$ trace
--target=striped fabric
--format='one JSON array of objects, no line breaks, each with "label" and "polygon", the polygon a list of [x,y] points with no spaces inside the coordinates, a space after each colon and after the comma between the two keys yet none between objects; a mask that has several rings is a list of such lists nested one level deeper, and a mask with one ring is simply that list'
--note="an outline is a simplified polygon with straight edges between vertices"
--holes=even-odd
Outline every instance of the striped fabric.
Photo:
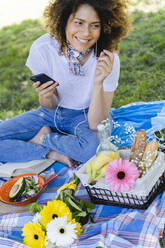
[{"label": "striped fabric", "polygon": [[[70,246],[73,248],[95,248],[98,246],[104,248],[110,247],[113,248],[121,247],[119,248],[139,247],[137,248],[159,247],[159,239],[160,235],[163,231],[165,220],[165,192],[157,197],[147,210],[140,210],[123,208],[115,206],[101,205],[97,205],[94,214],[95,223],[86,224],[84,227],[84,232],[80,237],[76,244]],[[22,244],[22,228],[24,224],[32,220],[33,214],[27,212],[23,213],[11,213],[0,215],[0,248],[17,247],[27,247]],[[47,171],[54,169],[58,172],[60,176],[50,183],[47,188],[37,200],[39,202],[44,203],[53,198],[56,197],[56,191],[59,187],[61,185],[69,181],[72,177],[74,171],[66,168],[66,167],[59,163],[54,163]],[[82,199],[89,200],[87,193],[84,187],[80,183],[80,185],[77,191],[77,197]]]}]

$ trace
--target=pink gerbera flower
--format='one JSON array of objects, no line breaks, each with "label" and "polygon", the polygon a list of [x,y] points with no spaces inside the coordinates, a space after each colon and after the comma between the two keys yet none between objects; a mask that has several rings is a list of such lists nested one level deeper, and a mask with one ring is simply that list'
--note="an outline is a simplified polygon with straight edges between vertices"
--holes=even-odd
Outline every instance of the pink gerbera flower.
[{"label": "pink gerbera flower", "polygon": [[134,185],[136,180],[139,176],[140,175],[139,171],[137,167],[134,163],[130,162],[127,160],[122,160],[121,158],[118,160],[116,159],[108,164],[106,167],[105,177],[105,181],[108,182],[109,186],[112,191],[119,192],[128,192]]}]

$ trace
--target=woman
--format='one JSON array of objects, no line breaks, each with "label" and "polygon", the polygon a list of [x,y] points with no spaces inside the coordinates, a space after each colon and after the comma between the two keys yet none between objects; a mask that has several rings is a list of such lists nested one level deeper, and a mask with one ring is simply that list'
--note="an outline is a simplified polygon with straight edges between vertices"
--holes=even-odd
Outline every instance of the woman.
[{"label": "woman", "polygon": [[128,32],[130,25],[130,21],[126,9],[126,1],[122,0],[56,0],[48,5],[44,12],[46,27],[50,33],[42,36],[33,43],[26,64],[34,74],[45,73],[57,82],[49,81],[41,85],[39,81],[34,83],[34,87],[39,97],[39,102],[41,106],[38,109],[28,112],[4,122],[0,127],[0,161],[5,162],[27,161],[29,160],[50,158],[63,163],[73,168],[77,162],[86,162],[89,158],[95,154],[99,142],[96,136],[97,125],[103,120],[109,117],[110,110],[115,89],[117,88],[120,68],[119,58],[115,51],[117,51],[119,42]]}]

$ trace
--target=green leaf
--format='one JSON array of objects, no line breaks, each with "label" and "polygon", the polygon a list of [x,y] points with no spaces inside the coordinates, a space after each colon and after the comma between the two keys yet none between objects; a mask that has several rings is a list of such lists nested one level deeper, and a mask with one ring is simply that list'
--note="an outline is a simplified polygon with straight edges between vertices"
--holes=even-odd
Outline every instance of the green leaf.
[{"label": "green leaf", "polygon": [[82,209],[77,205],[76,204],[76,203],[69,198],[68,197],[68,201],[72,207],[80,211],[82,211]]},{"label": "green leaf", "polygon": [[91,223],[95,223],[94,218],[91,216],[89,216]]},{"label": "green leaf", "polygon": [[70,190],[68,190],[64,192],[66,196],[68,196],[70,198],[74,199],[73,192],[73,191],[69,189]]},{"label": "green leaf", "polygon": [[42,210],[44,206],[39,203],[35,202],[35,203],[28,204],[27,207],[28,207],[30,212],[32,213],[32,212],[36,213],[41,211]]},{"label": "green leaf", "polygon": [[86,209],[87,213],[92,214],[94,212],[90,209],[88,208]]},{"label": "green leaf", "polygon": [[86,201],[84,201],[85,206],[91,209],[95,209],[97,207],[95,205],[90,202]]},{"label": "green leaf", "polygon": [[77,186],[80,182],[80,180],[76,175],[75,173],[74,176],[75,183]]},{"label": "green leaf", "polygon": [[78,213],[77,216],[78,217],[86,217],[88,214],[84,211],[82,211]]},{"label": "green leaf", "polygon": [[[78,215],[80,212],[79,211],[75,211],[72,213],[72,217],[73,219],[75,218],[77,222],[79,220],[80,217],[78,217]],[[78,217],[78,218],[77,217]]]},{"label": "green leaf", "polygon": [[62,198],[60,194],[59,194],[57,198],[55,199],[57,200],[61,200],[62,202]]},{"label": "green leaf", "polygon": [[63,201],[70,209],[70,211],[72,207],[69,201],[70,197],[69,199],[68,197],[63,200]]}]

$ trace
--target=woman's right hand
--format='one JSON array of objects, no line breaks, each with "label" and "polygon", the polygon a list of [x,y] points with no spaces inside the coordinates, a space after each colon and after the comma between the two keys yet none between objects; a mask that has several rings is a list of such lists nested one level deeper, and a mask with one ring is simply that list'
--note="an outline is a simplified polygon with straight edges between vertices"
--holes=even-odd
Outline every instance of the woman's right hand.
[{"label": "woman's right hand", "polygon": [[40,81],[38,81],[34,83],[33,86],[34,87],[36,92],[38,93],[40,99],[41,98],[51,98],[52,95],[53,97],[54,93],[57,97],[57,93],[56,88],[59,84],[58,82],[50,81],[47,82],[43,84],[40,83]]},{"label": "woman's right hand", "polygon": [[40,105],[49,109],[52,109],[57,106],[58,102],[58,94],[56,88],[59,84],[58,82],[51,81],[45,82],[47,83],[42,84],[38,81],[34,83],[33,86],[34,87],[36,92],[37,92],[39,97],[39,101]]}]

